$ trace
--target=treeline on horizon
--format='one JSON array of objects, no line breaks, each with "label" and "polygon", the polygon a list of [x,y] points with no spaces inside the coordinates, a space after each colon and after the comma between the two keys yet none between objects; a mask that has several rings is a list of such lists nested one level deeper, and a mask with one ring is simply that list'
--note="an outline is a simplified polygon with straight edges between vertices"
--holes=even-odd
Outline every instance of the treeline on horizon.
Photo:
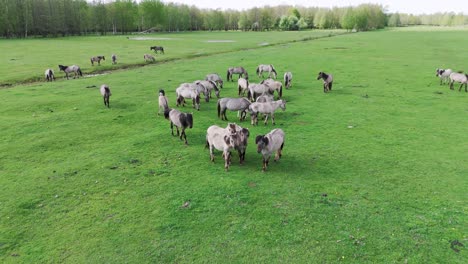
[{"label": "treeline on horizon", "polygon": [[336,29],[363,31],[379,29],[388,26],[395,27],[399,26],[422,25],[451,26],[468,25],[468,16],[462,14],[448,13],[439,13],[427,15],[417,15],[396,13],[388,14],[381,5],[373,4],[364,4],[354,7],[339,7],[329,8],[292,6],[284,5],[272,7],[268,6],[240,11],[236,10],[202,9],[184,4],[164,3],[158,0],[143,0],[139,2],[128,0],[102,1],[94,1],[90,3],[84,0],[0,0],[0,31],[1,37],[7,38],[35,36],[52,37],[74,35],[105,34],[125,34],[133,32],[159,32],[225,30],[260,31],[277,30]]}]

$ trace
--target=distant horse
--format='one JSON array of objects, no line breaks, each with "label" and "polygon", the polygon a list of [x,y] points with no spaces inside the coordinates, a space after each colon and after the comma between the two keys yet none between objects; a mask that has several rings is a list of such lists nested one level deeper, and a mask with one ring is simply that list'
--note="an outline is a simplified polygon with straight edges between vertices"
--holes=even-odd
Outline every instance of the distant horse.
[{"label": "distant horse", "polygon": [[213,81],[217,83],[217,86],[218,84],[220,88],[223,88],[223,81],[219,75],[215,73],[211,74],[206,75],[205,80],[209,81]]},{"label": "distant horse", "polygon": [[[220,96],[220,91],[215,81],[207,80],[200,80],[193,83],[201,85],[206,88],[205,89],[207,94],[204,96],[208,96],[210,98],[212,97],[211,94],[214,89],[215,93],[215,94],[218,99]],[[206,101],[206,98],[205,99]]]},{"label": "distant horse", "polygon": [[461,83],[459,90],[460,92],[464,84],[465,88],[465,92],[468,92],[467,85],[468,87],[468,74],[462,73],[452,72],[449,77],[450,79],[450,89],[454,90],[453,86],[455,81],[456,82]]},{"label": "distant horse", "polygon": [[102,84],[100,88],[100,92],[103,97],[104,101],[104,105],[110,108],[109,99],[112,94],[111,93],[109,86],[105,84]]},{"label": "distant horse", "polygon": [[154,50],[155,53],[157,53],[157,51],[160,51],[160,53],[164,54],[164,48],[161,46],[152,46],[151,45],[150,50]]},{"label": "distant horse", "polygon": [[255,141],[257,145],[257,152],[262,154],[263,162],[262,171],[266,171],[270,158],[272,153],[276,152],[274,160],[277,161],[281,158],[282,154],[282,150],[284,146],[285,134],[283,130],[279,128],[274,129],[265,135],[258,135]]},{"label": "distant horse", "polygon": [[58,65],[60,71],[64,71],[65,75],[66,73],[67,80],[69,79],[69,75],[68,74],[72,72],[74,73],[74,80],[79,74],[79,76],[83,76],[80,67],[76,65],[68,66]]},{"label": "distant horse", "polygon": [[240,111],[240,121],[245,120],[246,114],[247,109],[249,108],[250,102],[247,98],[223,98],[218,100],[217,106],[218,112],[218,117],[219,117],[223,120],[227,121],[226,110],[228,109],[232,111]]},{"label": "distant horse", "polygon": [[278,100],[276,101],[262,103],[256,102],[252,103],[249,107],[249,109],[251,116],[251,124],[253,125],[257,125],[258,123],[258,114],[264,114],[265,116],[264,124],[266,125],[267,123],[268,116],[271,115],[272,123],[275,126],[274,113],[278,108],[281,108],[284,112],[286,109],[286,101],[284,100]]},{"label": "distant horse", "polygon": [[144,54],[144,58],[145,62],[155,62],[155,59],[152,55],[148,54]]},{"label": "distant horse", "polygon": [[241,96],[245,96],[246,91],[248,91],[249,84],[248,79],[243,78],[239,78],[238,81],[238,95]]},{"label": "distant horse", "polygon": [[319,72],[317,79],[318,80],[322,79],[324,83],[323,85],[325,93],[332,90],[333,78],[334,77],[330,74],[327,74],[323,72]]},{"label": "distant horse", "polygon": [[441,69],[437,68],[436,71],[436,77],[439,77],[440,79],[440,85],[444,84],[442,83],[449,84],[450,82],[450,75],[453,71],[450,69]]},{"label": "distant horse", "polygon": [[159,103],[158,114],[159,116],[162,109],[163,113],[165,113],[163,112],[169,109],[168,100],[168,99],[165,95],[165,91],[162,89],[160,89],[159,92]]},{"label": "distant horse", "polygon": [[270,87],[273,91],[277,91],[278,95],[278,99],[281,99],[282,95],[282,89],[283,85],[280,81],[276,81],[270,78],[267,79],[262,81],[261,84],[264,84]]},{"label": "distant horse", "polygon": [[235,141],[237,136],[236,125],[231,123],[225,128],[214,125],[210,126],[207,130],[206,141],[206,147],[208,147],[210,151],[210,160],[214,163],[214,148],[223,152],[222,155],[225,161],[225,170],[227,171],[231,163],[231,155],[230,150],[234,148]]},{"label": "distant horse", "polygon": [[273,78],[276,79],[277,75],[277,73],[272,64],[269,65],[261,64],[257,66],[256,72],[259,78],[263,78],[263,72],[267,72],[269,73],[268,78],[270,78],[273,73]]},{"label": "distant horse", "polygon": [[[176,91],[176,106],[182,105],[183,107],[185,104],[185,98],[190,99],[192,99],[193,105],[193,107],[197,109],[198,111],[200,108],[200,93],[195,89],[191,86],[188,86],[183,84],[177,88]],[[196,87],[195,84],[191,84],[193,85]]]},{"label": "distant horse", "polygon": [[112,64],[116,64],[117,62],[117,56],[114,54],[113,53],[111,57],[112,59]]},{"label": "distant horse", "polygon": [[246,70],[242,67],[229,67],[227,71],[227,81],[231,80],[232,81],[233,81],[232,76],[234,74],[239,74],[239,78],[244,76],[245,74],[245,78],[248,79],[248,74]]},{"label": "distant horse", "polygon": [[100,65],[100,61],[103,60],[105,60],[105,56],[101,56],[103,55],[99,56],[95,56],[90,58],[90,59],[92,66],[94,66],[94,62],[98,62],[98,65]]},{"label": "distant horse", "polygon": [[[173,127],[175,124],[177,132],[177,137],[178,135],[181,141],[183,136],[185,141],[186,146],[188,144],[185,131],[187,127],[191,129],[193,126],[193,118],[192,114],[188,113],[183,113],[176,109],[166,109],[164,113],[165,118],[169,120],[170,120],[171,133],[174,137]],[[181,132],[179,135],[179,128],[181,128]]]},{"label": "distant horse", "polygon": [[291,87],[292,83],[292,73],[290,72],[286,72],[284,75],[284,84],[286,89],[289,89]]},{"label": "distant horse", "polygon": [[47,81],[51,81],[55,80],[55,78],[53,70],[49,68],[49,70],[48,68],[45,72],[45,78]]}]

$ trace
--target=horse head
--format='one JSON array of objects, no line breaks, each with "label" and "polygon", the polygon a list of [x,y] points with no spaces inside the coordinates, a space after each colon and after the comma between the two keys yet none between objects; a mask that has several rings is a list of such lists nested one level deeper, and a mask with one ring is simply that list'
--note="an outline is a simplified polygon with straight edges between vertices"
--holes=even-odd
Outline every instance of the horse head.
[{"label": "horse head", "polygon": [[259,153],[268,145],[269,141],[269,139],[263,135],[258,135],[255,141],[257,145],[257,152]]},{"label": "horse head", "polygon": [[159,95],[161,96],[165,96],[165,91],[162,89],[159,90]]}]

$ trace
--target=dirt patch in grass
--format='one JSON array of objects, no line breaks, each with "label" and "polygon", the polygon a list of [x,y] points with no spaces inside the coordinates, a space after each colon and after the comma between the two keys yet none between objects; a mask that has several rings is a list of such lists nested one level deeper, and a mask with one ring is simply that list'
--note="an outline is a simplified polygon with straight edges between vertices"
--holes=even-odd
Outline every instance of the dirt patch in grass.
[{"label": "dirt patch in grass", "polygon": [[205,42],[210,43],[230,43],[235,42],[237,41],[231,40],[208,40]]}]

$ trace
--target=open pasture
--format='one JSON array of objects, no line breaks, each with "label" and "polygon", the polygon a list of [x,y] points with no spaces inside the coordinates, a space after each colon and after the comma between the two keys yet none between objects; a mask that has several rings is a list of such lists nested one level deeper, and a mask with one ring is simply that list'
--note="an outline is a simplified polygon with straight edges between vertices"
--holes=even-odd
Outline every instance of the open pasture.
[{"label": "open pasture", "polygon": [[[143,58],[145,53],[152,54],[158,62],[184,58],[196,57],[213,54],[290,42],[343,34],[345,30],[325,30],[321,31],[277,32],[273,34],[269,32],[208,32],[186,33],[152,34],[138,34],[134,35],[70,37],[51,39],[22,39],[0,40],[0,49],[4,51],[0,55],[0,86],[8,86],[20,82],[27,82],[43,80],[43,73],[45,69],[50,68],[54,70],[57,77],[64,77],[63,71],[59,73],[58,64],[69,66],[75,64],[80,66],[85,74],[90,74],[123,68],[146,65]],[[91,65],[90,57],[104,55],[106,60],[102,62],[101,66]],[[149,48],[156,45],[164,47],[165,54],[156,54]],[[111,54],[117,54],[117,64],[112,65]]]},{"label": "open pasture", "polygon": [[[440,86],[435,68],[465,69],[468,55],[466,31],[379,31],[353,34],[254,49],[242,49],[234,42],[222,44],[240,51],[203,57],[189,58],[77,80],[36,83],[0,90],[0,129],[2,133],[0,144],[0,262],[132,263],[259,263],[465,263],[467,258],[468,236],[467,197],[468,151],[468,93],[449,90],[448,86]],[[294,73],[292,89],[282,91],[288,107],[276,113],[276,126],[261,124],[253,128],[247,120],[239,124],[249,128],[251,134],[244,165],[240,166],[235,152],[229,172],[225,172],[220,151],[212,164],[205,146],[206,129],[214,124],[224,127],[228,124],[217,117],[216,100],[201,103],[200,112],[187,106],[180,109],[194,113],[194,128],[186,130],[189,146],[170,134],[169,122],[157,114],[158,89],[165,89],[171,107],[175,107],[175,89],[181,83],[202,79],[207,73],[218,72],[224,79],[227,66],[244,66],[249,72],[251,82],[261,82],[254,74],[256,66],[266,63],[273,64],[281,77],[286,70]],[[276,163],[271,161],[266,172],[262,172],[261,156],[256,151],[254,136],[267,133],[274,128],[282,128],[286,134],[282,159]],[[333,90],[325,95],[322,85],[316,78],[319,71],[330,72],[334,76]],[[225,83],[220,97],[237,97],[237,75],[233,82]],[[105,82],[112,91],[109,109],[104,106],[98,88]],[[216,35],[186,33],[193,39],[221,39]],[[193,42],[185,42],[179,54],[193,54]],[[224,33],[227,39],[247,39],[242,33]],[[227,112],[229,121],[236,121],[236,112]],[[87,51],[79,49],[80,57],[88,57]],[[168,47],[164,56],[175,56]],[[42,65],[42,61],[30,61],[35,66]],[[60,40],[33,40],[53,43]],[[88,53],[96,55],[101,52],[96,49]],[[275,37],[284,33],[268,32]]]}]

